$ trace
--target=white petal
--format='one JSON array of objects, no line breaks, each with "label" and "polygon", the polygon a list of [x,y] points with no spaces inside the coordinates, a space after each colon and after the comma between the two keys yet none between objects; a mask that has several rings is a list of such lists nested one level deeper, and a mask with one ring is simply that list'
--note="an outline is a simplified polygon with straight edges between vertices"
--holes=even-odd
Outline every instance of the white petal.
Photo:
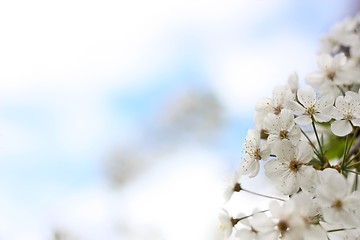
[{"label": "white petal", "polygon": [[286,101],[284,106],[286,107],[284,108],[292,111],[297,115],[303,114],[305,112],[305,108],[303,107],[298,103],[294,101],[290,100],[288,101]]},{"label": "white petal", "polygon": [[348,95],[352,98],[358,102],[360,102],[360,97],[359,93],[354,92],[350,91],[349,91],[345,93],[347,94],[345,95]]},{"label": "white petal", "polygon": [[353,211],[356,211],[360,206],[360,192],[358,191],[354,191],[356,192],[351,193],[351,195],[345,197],[345,200],[344,198],[343,202],[347,209],[349,209]]},{"label": "white petal", "polygon": [[246,155],[240,165],[240,173],[245,175],[250,174],[256,176],[259,170],[259,165],[258,160],[254,159],[247,155]]},{"label": "white petal", "polygon": [[300,187],[303,189],[309,191],[307,192],[312,192],[313,184],[314,184],[316,179],[314,179],[316,172],[316,170],[311,166],[302,166],[302,167],[299,172],[299,179]]},{"label": "white petal", "polygon": [[328,69],[332,66],[333,58],[328,54],[323,54],[319,55],[317,59],[317,63],[320,69],[326,71]]},{"label": "white petal", "polygon": [[307,86],[298,90],[297,95],[299,101],[302,105],[306,107],[306,108],[314,105],[316,101],[316,94],[312,87]]},{"label": "white petal", "polygon": [[348,109],[348,104],[345,98],[346,97],[340,96],[339,95],[336,99],[335,104],[336,109],[338,109],[341,113],[345,113]]},{"label": "white petal", "polygon": [[303,125],[308,125],[312,123],[312,119],[311,119],[310,115],[306,115],[308,114],[304,115],[301,115],[295,118],[294,120],[296,124]]},{"label": "white petal", "polygon": [[288,78],[288,84],[292,92],[295,92],[298,88],[298,74],[295,72],[293,72]]},{"label": "white petal", "polygon": [[328,238],[325,230],[319,225],[312,225],[307,228],[304,234],[304,239],[309,240],[326,240],[330,239]]},{"label": "white petal", "polygon": [[251,129],[249,131],[248,129],[247,135],[244,142],[243,147],[245,151],[249,151],[252,152],[256,150],[259,146],[260,140],[260,134],[257,130]]},{"label": "white petal", "polygon": [[307,177],[301,177],[300,185],[303,191],[312,194],[313,196],[320,182],[319,180],[317,171],[312,167],[308,166],[305,166],[304,169],[305,170],[304,172],[306,176]]},{"label": "white petal", "polygon": [[255,232],[254,232],[249,229],[240,229],[236,232],[235,236],[239,238],[239,239],[248,240],[252,240],[256,238],[256,236]]},{"label": "white petal", "polygon": [[320,113],[316,113],[313,115],[316,122],[327,122],[331,120],[332,118],[331,116],[326,114]]},{"label": "white petal", "polygon": [[260,98],[257,102],[255,108],[257,111],[270,112],[272,111],[273,107],[272,99],[268,98]]},{"label": "white petal", "polygon": [[331,131],[337,136],[343,137],[352,132],[352,127],[349,121],[347,120],[335,120],[331,125]]},{"label": "white petal", "polygon": [[281,141],[280,137],[278,135],[272,134],[268,136],[267,140],[267,144],[269,144],[271,146],[275,144],[276,144]]},{"label": "white petal", "polygon": [[294,116],[292,112],[286,109],[285,109],[281,112],[280,116],[281,126],[282,129],[287,130],[291,130],[295,124],[294,121]]},{"label": "white petal", "polygon": [[299,127],[297,126],[296,125],[288,135],[290,136],[288,138],[294,146],[298,143],[301,137],[301,132]]},{"label": "white petal", "polygon": [[291,194],[296,193],[299,189],[299,183],[298,174],[293,173],[289,173],[287,177],[283,177],[281,184],[278,186],[280,191],[284,194],[288,195]]},{"label": "white petal", "polygon": [[279,117],[272,113],[268,113],[270,114],[267,114],[265,118],[264,117],[263,126],[264,128],[269,131],[270,134],[277,134],[279,133],[281,129]]},{"label": "white petal", "polygon": [[277,160],[271,160],[266,163],[264,167],[265,169],[265,175],[269,178],[273,180],[276,180],[282,177],[280,176],[285,172],[288,167],[286,162]]},{"label": "white petal", "polygon": [[268,231],[273,229],[274,228],[274,224],[268,216],[264,213],[257,213],[251,218],[249,220],[254,229],[258,231]]},{"label": "white petal", "polygon": [[334,61],[334,65],[338,68],[346,64],[347,59],[344,53],[342,52],[334,56],[333,61]]},{"label": "white petal", "polygon": [[318,105],[320,109],[334,104],[334,97],[331,95],[326,95],[322,96],[322,97],[318,99],[317,104]]},{"label": "white petal", "polygon": [[358,118],[356,119],[352,119],[351,121],[354,126],[360,126],[360,119]]},{"label": "white petal", "polygon": [[331,114],[332,118],[337,119],[335,120],[339,120],[343,119],[344,116],[342,115],[344,115],[342,111],[343,110],[338,109],[340,108],[335,108],[335,107],[331,109]]},{"label": "white petal", "polygon": [[295,149],[292,144],[289,140],[284,140],[279,144],[274,145],[274,152],[279,160],[289,162],[295,158]]},{"label": "white petal", "polygon": [[260,155],[263,160],[267,160],[270,156],[270,154],[271,154],[269,145],[266,143],[265,143],[261,145],[260,150]]},{"label": "white petal", "polygon": [[308,163],[312,158],[314,154],[312,149],[310,145],[306,142],[304,141],[300,141],[298,145],[297,158],[297,160],[301,161],[303,163]]},{"label": "white petal", "polygon": [[306,77],[306,82],[312,85],[317,86],[321,85],[324,82],[325,78],[324,74],[320,72],[316,72],[314,73],[308,74]]},{"label": "white petal", "polygon": [[256,110],[254,117],[254,124],[257,130],[261,131],[264,127],[263,126],[264,119],[267,114],[268,113],[257,111]]}]

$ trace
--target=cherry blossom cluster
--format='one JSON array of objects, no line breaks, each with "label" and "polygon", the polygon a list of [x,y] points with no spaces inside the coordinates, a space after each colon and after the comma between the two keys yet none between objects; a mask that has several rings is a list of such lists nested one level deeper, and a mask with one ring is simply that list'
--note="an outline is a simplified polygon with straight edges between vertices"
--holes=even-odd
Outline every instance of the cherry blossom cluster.
[{"label": "cherry blossom cluster", "polygon": [[[227,201],[235,194],[246,192],[271,199],[267,208],[262,210],[256,210],[250,215],[242,215],[243,206],[239,206],[239,213],[223,208],[219,216],[221,228],[226,238],[249,240],[266,240],[287,239],[291,240],[314,239],[318,240],[339,239],[360,239],[360,193],[359,189],[360,159],[360,92],[360,14],[337,24],[322,40],[322,47],[318,57],[318,71],[309,74],[305,77],[306,85],[299,87],[297,73],[290,75],[287,84],[274,89],[271,97],[258,100],[254,119],[255,129],[249,130],[243,144],[244,156],[224,195]],[[259,175],[259,171],[263,173],[276,188],[280,197],[270,196],[247,190],[241,183],[241,178],[246,177],[254,178]]]}]

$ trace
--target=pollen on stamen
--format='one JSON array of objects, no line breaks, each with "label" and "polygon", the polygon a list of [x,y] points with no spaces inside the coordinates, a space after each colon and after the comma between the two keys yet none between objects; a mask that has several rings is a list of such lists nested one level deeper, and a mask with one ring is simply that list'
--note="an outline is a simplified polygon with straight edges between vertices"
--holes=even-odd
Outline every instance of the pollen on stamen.
[{"label": "pollen on stamen", "polygon": [[289,165],[289,169],[293,172],[298,172],[303,164],[303,163],[295,159],[291,161]]},{"label": "pollen on stamen", "polygon": [[284,139],[287,138],[288,131],[286,130],[281,130],[279,134],[280,139]]},{"label": "pollen on stamen", "polygon": [[307,109],[307,113],[310,115],[314,115],[316,113],[314,108],[312,105]]},{"label": "pollen on stamen", "polygon": [[277,223],[277,228],[278,228],[282,236],[284,236],[284,235],[289,229],[289,227],[286,221],[279,221],[278,225]]},{"label": "pollen on stamen", "polygon": [[341,200],[336,200],[336,202],[331,206],[338,210],[342,209],[343,203]]}]

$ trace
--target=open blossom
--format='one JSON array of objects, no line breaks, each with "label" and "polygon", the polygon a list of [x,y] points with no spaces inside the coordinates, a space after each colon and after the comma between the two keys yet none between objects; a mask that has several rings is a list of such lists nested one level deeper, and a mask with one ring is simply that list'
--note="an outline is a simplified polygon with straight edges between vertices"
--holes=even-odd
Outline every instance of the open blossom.
[{"label": "open blossom", "polygon": [[284,140],[289,140],[295,146],[299,141],[301,136],[301,132],[298,126],[295,125],[293,113],[289,110],[283,109],[279,115],[277,115],[270,113],[265,117],[264,122],[264,127],[269,135],[267,141],[268,144],[274,145]]},{"label": "open blossom", "polygon": [[297,192],[300,187],[304,190],[310,189],[313,183],[310,181],[314,180],[315,172],[315,168],[305,165],[313,158],[313,152],[310,146],[306,142],[300,141],[297,147],[293,146],[289,140],[284,141],[275,148],[275,153],[278,159],[271,160],[265,164],[265,173],[269,178],[273,180],[279,189],[283,194],[292,194]]},{"label": "open blossom", "polygon": [[346,68],[346,63],[347,59],[344,53],[340,53],[332,57],[331,55],[327,54],[322,54],[318,56],[318,61],[317,61],[320,71],[309,74],[306,78],[307,82],[311,85],[318,87],[322,87],[325,88],[330,85],[335,85],[336,82],[340,82],[338,78],[341,77],[342,72],[347,69]]},{"label": "open blossom", "polygon": [[245,152],[245,156],[240,166],[240,172],[243,174],[250,174],[250,177],[253,177],[257,175],[259,171],[259,163],[260,159],[267,160],[270,154],[270,150],[265,142],[262,145],[260,138],[260,134],[258,131],[254,130],[249,130],[245,139],[245,141],[243,145]]},{"label": "open blossom", "polygon": [[321,40],[322,44],[322,52],[326,52],[330,54],[334,54],[339,52],[340,51],[342,47],[348,47],[352,46],[358,42],[359,38],[356,29],[359,21],[359,17],[358,16],[354,18],[348,18],[343,21],[340,23],[335,24],[329,33]]},{"label": "open blossom", "polygon": [[354,126],[360,126],[360,102],[355,97],[354,93],[347,92],[345,96],[337,96],[335,103],[335,108],[333,111],[333,116],[336,120],[331,125],[331,129],[334,134],[338,136],[344,136],[352,132]]},{"label": "open blossom", "polygon": [[294,99],[294,95],[291,91],[290,87],[288,86],[277,86],[279,87],[275,87],[272,94],[272,98],[262,98],[258,100],[255,107],[257,111],[267,113],[272,113],[276,115],[280,114],[281,111],[284,107],[285,102],[291,99]]},{"label": "open blossom", "polygon": [[333,108],[334,99],[331,95],[326,95],[317,100],[316,94],[313,88],[309,87],[305,87],[297,90],[297,98],[299,102],[293,101],[287,101],[286,108],[291,110],[298,116],[294,120],[296,124],[305,125],[311,124],[313,119],[318,122],[327,122],[331,120],[331,111]]},{"label": "open blossom", "polygon": [[225,202],[226,201],[228,201],[232,196],[234,192],[238,192],[242,189],[241,188],[239,181],[241,177],[241,175],[239,172],[235,172],[228,180],[227,185],[225,189],[223,194]]},{"label": "open blossom", "polygon": [[316,191],[316,197],[322,209],[323,216],[324,220],[330,223],[335,223],[340,224],[346,227],[350,227],[359,226],[360,221],[359,217],[354,212],[360,208],[360,192],[356,191],[352,192],[350,187],[352,187],[340,173],[333,169],[327,169],[323,170],[321,175],[322,183],[318,187]]},{"label": "open blossom", "polygon": [[296,194],[291,197],[290,201],[294,201],[296,206],[296,210],[303,220],[305,225],[304,234],[304,239],[309,240],[328,240],[327,236],[326,231],[320,224],[321,216],[321,208],[311,194],[306,192],[302,191]]},{"label": "open blossom", "polygon": [[258,222],[260,219],[260,222],[263,214],[264,213],[254,212],[252,216],[247,218],[241,216],[242,218],[239,222],[241,225],[242,226],[238,228],[235,234],[235,236],[242,240],[262,240],[262,239],[259,234],[259,230],[261,229],[257,229],[254,225],[254,223]]},{"label": "open blossom", "polygon": [[270,217],[266,216],[265,214],[261,216],[262,219],[258,218],[257,222],[254,221],[253,226],[257,229],[259,229],[259,233],[260,239],[269,239],[296,240],[302,240],[305,227],[305,225],[303,220],[296,210],[294,202],[288,201],[282,206],[277,202],[271,202],[269,208],[270,206]]},{"label": "open blossom", "polygon": [[230,216],[228,212],[224,209],[221,209],[223,210],[219,213],[218,217],[220,224],[220,229],[223,235],[224,239],[226,239],[230,237],[233,231],[234,226],[236,225],[238,221],[237,219]]}]

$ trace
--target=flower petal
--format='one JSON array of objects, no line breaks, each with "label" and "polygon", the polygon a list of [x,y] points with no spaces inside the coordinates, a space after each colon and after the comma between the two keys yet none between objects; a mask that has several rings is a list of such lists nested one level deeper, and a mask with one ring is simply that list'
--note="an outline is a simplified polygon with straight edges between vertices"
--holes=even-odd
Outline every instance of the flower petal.
[{"label": "flower petal", "polygon": [[313,115],[316,122],[327,122],[331,120],[332,118],[331,116],[326,114],[320,113],[316,113]]},{"label": "flower petal", "polygon": [[360,119],[358,118],[356,119],[352,119],[351,121],[354,126],[360,126]]},{"label": "flower petal", "polygon": [[286,109],[285,109],[281,112],[280,117],[281,125],[281,129],[290,131],[294,126],[295,125],[294,120],[294,116],[292,112]]},{"label": "flower petal", "polygon": [[284,194],[287,195],[295,193],[299,190],[299,178],[298,174],[293,173],[289,173],[288,176],[283,177],[280,185],[278,185],[279,190]]},{"label": "flower petal", "polygon": [[349,121],[347,120],[335,120],[331,125],[331,131],[337,136],[343,137],[352,132],[352,127]]},{"label": "flower petal", "polygon": [[292,111],[297,115],[303,114],[305,112],[305,108],[300,105],[300,104],[294,101],[290,100],[285,102],[285,108]]},{"label": "flower petal", "polygon": [[316,94],[312,87],[307,86],[298,90],[297,95],[299,101],[303,106],[307,108],[314,105],[316,101]]},{"label": "flower petal", "polygon": [[265,175],[269,178],[273,180],[276,180],[282,177],[280,176],[285,172],[288,167],[286,166],[288,165],[286,162],[278,160],[271,160],[266,163],[264,167],[265,169]]},{"label": "flower petal", "polygon": [[274,107],[273,106],[272,100],[269,98],[268,98],[262,97],[264,98],[260,98],[256,103],[255,109],[258,111],[269,112],[271,112]]},{"label": "flower petal", "polygon": [[308,163],[312,158],[314,154],[312,149],[310,145],[306,142],[304,141],[300,141],[298,145],[297,152],[297,157],[296,155],[297,160],[301,161],[303,163]]},{"label": "flower petal", "polygon": [[296,124],[303,125],[307,125],[311,124],[312,120],[310,116],[311,115],[301,115],[297,117],[294,120]]}]

